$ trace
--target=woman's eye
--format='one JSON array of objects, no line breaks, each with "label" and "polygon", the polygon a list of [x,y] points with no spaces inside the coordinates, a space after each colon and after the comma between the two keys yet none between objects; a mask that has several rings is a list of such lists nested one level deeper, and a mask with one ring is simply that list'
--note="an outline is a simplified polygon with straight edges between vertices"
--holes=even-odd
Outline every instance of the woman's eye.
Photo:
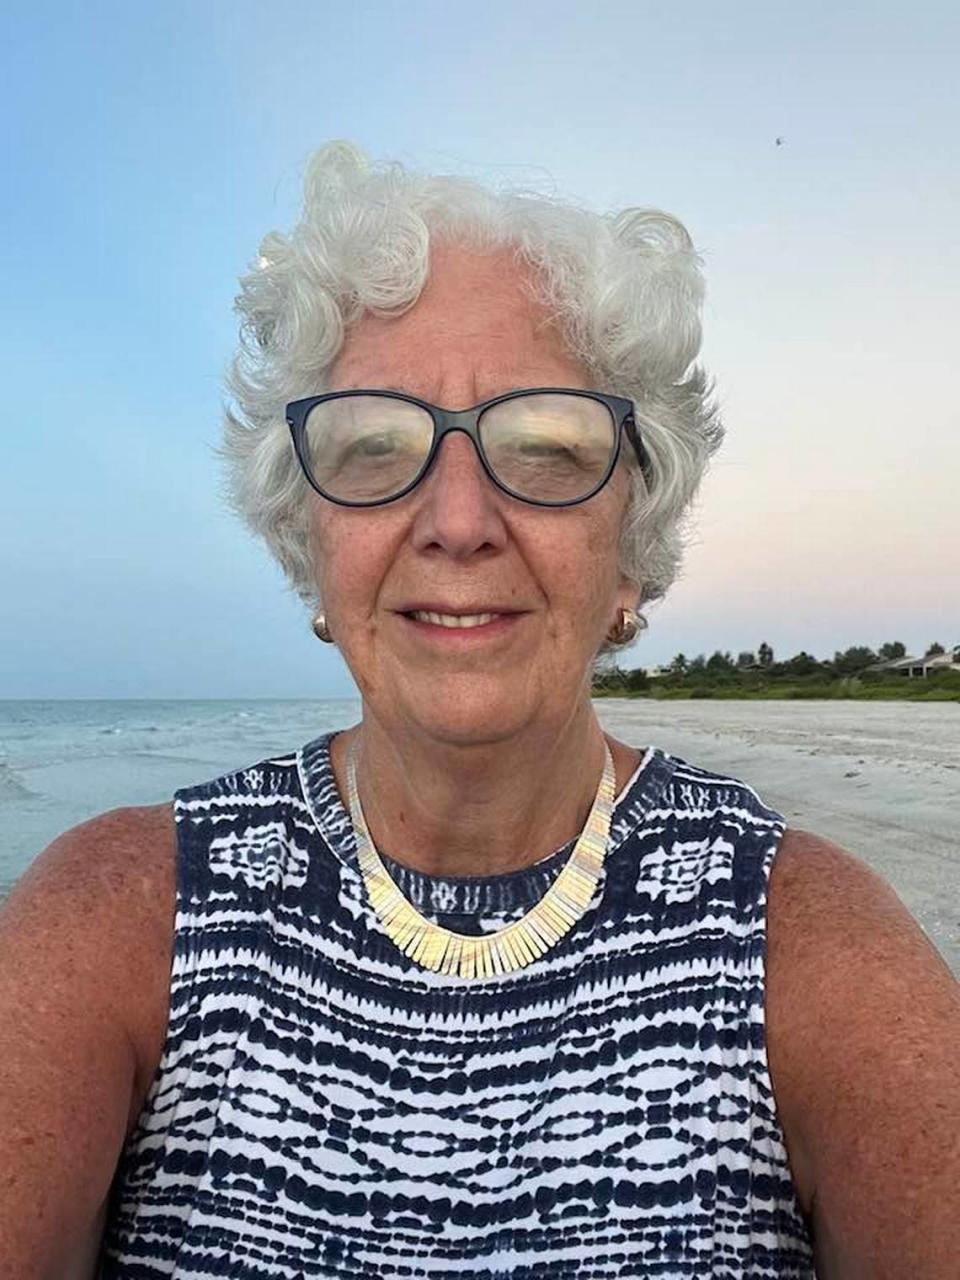
[{"label": "woman's eye", "polygon": [[349,450],[349,455],[363,457],[374,457],[387,455],[393,453],[396,449],[398,442],[396,434],[387,432],[382,432],[364,436],[353,442]]},{"label": "woman's eye", "polygon": [[541,457],[556,460],[565,460],[576,461],[576,451],[559,443],[539,440],[530,440],[519,443],[519,451],[522,456],[533,458]]},{"label": "woman's eye", "polygon": [[563,446],[556,442],[534,437],[515,439],[512,443],[515,450],[521,454],[533,456],[540,455],[550,455],[566,451]]}]

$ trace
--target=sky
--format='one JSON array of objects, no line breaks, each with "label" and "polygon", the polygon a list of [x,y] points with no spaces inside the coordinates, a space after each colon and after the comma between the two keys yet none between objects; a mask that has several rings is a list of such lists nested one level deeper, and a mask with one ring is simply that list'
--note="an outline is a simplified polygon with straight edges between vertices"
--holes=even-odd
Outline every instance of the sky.
[{"label": "sky", "polygon": [[602,212],[637,204],[665,208],[686,222],[706,263],[705,363],[715,378],[728,436],[699,493],[685,569],[623,665],[655,666],[674,655],[773,646],[778,658],[901,639],[909,653],[960,643],[960,410],[957,405],[955,300],[960,295],[959,10],[955,4],[689,3],[433,0],[322,2],[6,3],[0,23],[0,151],[5,193],[0,210],[3,501],[0,505],[0,697],[337,697],[354,691],[342,659],[312,636],[307,615],[264,550],[225,508],[218,454],[225,391],[221,381],[236,344],[236,286],[265,233],[296,222],[304,163],[324,141],[347,137],[377,158],[567,195]]}]

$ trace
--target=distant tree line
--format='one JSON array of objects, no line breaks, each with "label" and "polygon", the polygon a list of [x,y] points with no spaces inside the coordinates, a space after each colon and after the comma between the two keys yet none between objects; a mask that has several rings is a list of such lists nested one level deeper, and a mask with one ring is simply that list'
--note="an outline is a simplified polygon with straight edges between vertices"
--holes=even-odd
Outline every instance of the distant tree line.
[{"label": "distant tree line", "polygon": [[[777,662],[772,646],[765,641],[754,651],[740,651],[735,659],[730,651],[715,650],[709,657],[703,654],[690,658],[681,652],[653,679],[645,669],[623,670],[614,662],[599,665],[594,677],[594,691],[599,692],[645,692],[655,684],[668,689],[680,686],[741,686],[745,688],[764,688],[768,683],[795,681],[825,683],[859,677],[883,681],[890,673],[865,671],[878,663],[907,657],[906,645],[899,641],[883,643],[876,651],[864,645],[852,646],[843,651],[836,651],[832,660],[820,660],[804,650],[785,660]],[[927,647],[923,657],[928,658],[946,653],[943,644],[935,642]]]}]

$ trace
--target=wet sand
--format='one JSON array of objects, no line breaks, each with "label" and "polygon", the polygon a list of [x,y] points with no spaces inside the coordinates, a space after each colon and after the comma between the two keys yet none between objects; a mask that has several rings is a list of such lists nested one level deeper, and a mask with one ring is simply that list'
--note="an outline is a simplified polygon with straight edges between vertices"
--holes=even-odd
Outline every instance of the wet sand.
[{"label": "wet sand", "polygon": [[594,702],[605,729],[634,746],[656,745],[694,764],[742,779],[794,826],[825,836],[863,859],[889,881],[952,968],[960,977],[960,703],[884,703],[780,701],[670,701],[599,699]]}]

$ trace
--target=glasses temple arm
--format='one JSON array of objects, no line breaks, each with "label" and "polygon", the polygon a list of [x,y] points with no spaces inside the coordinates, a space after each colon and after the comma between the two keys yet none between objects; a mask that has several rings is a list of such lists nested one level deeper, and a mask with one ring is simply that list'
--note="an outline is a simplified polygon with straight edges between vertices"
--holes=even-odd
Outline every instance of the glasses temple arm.
[{"label": "glasses temple arm", "polygon": [[645,480],[649,484],[652,473],[650,458],[642,443],[633,415],[629,414],[624,421],[624,429],[631,444],[637,456],[640,467]]}]

